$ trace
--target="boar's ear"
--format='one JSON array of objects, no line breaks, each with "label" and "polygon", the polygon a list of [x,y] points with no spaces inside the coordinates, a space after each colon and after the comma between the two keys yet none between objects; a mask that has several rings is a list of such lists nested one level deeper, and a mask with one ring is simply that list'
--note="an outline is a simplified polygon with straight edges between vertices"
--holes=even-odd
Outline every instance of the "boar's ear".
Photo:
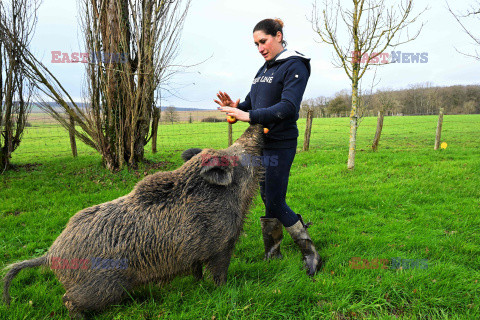
[{"label": "boar's ear", "polygon": [[185,150],[181,155],[181,156],[185,163],[186,162],[192,158],[194,156],[202,151],[202,149],[196,148],[192,148]]},{"label": "boar's ear", "polygon": [[213,184],[219,185],[226,186],[232,183],[233,179],[233,170],[232,166],[222,166],[217,165],[213,166],[202,166],[200,172],[200,176],[205,179],[208,183]]}]

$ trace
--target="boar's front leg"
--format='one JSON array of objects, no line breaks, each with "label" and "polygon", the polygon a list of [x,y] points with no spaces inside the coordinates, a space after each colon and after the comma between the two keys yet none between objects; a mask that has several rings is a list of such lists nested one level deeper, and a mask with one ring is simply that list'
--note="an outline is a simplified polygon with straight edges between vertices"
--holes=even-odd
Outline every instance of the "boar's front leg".
[{"label": "boar's front leg", "polygon": [[219,286],[225,284],[227,279],[227,273],[234,247],[234,243],[232,240],[227,247],[227,248],[221,251],[209,259],[207,263],[207,268],[210,272],[216,285]]}]

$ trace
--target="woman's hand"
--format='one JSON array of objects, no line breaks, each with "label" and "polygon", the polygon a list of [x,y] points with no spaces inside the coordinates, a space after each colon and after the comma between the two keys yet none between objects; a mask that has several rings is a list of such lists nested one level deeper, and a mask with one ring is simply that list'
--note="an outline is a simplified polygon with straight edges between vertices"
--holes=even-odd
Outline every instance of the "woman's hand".
[{"label": "woman's hand", "polygon": [[240,99],[239,99],[235,102],[234,103],[228,94],[220,91],[217,95],[220,101],[216,100],[214,100],[214,101],[221,106],[217,108],[220,112],[225,112],[227,116],[232,116],[236,118],[236,119],[240,121],[249,122],[250,120],[249,113],[241,110],[237,108],[240,101]]},{"label": "woman's hand", "polygon": [[241,110],[235,107],[236,108],[228,107],[218,107],[217,109],[222,112],[225,112],[227,116],[232,116],[236,118],[236,119],[240,121],[248,122],[250,121],[250,117],[249,113]]},{"label": "woman's hand", "polygon": [[220,101],[216,100],[213,100],[222,107],[228,107],[237,108],[240,101],[240,99],[239,99],[235,102],[232,101],[232,100],[227,93],[226,93],[219,91],[219,93],[217,93],[217,97],[218,97]]}]

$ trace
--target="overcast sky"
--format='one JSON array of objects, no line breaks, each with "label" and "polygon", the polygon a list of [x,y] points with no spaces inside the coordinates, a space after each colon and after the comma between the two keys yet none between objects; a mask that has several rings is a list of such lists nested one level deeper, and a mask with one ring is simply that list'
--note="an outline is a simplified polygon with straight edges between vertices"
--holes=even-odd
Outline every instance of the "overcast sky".
[{"label": "overcast sky", "polygon": [[[213,101],[218,90],[227,91],[233,99],[246,97],[255,73],[264,62],[253,43],[252,29],[260,19],[280,17],[284,22],[284,36],[289,48],[301,52],[311,58],[312,73],[303,99],[325,96],[329,97],[341,90],[350,88],[349,80],[343,69],[335,68],[332,63],[332,49],[329,45],[318,42],[319,38],[313,30],[310,21],[313,0],[192,0],[181,40],[181,53],[177,61],[186,65],[194,64],[209,58],[206,62],[190,69],[188,73],[176,75],[177,97],[170,95],[163,100],[161,105],[173,105],[177,107],[215,108]],[[407,53],[428,53],[428,63],[397,63],[379,67],[375,79],[380,82],[375,89],[384,88],[401,89],[417,83],[430,82],[434,85],[445,86],[460,84],[480,84],[480,63],[457,52],[455,48],[467,52],[474,52],[475,46],[448,11],[445,1],[427,0],[414,0],[415,13],[426,7],[431,8],[419,17],[425,24],[420,36],[414,41],[397,47],[396,51]],[[85,52],[78,26],[77,0],[44,0],[39,12],[37,28],[31,49],[62,83],[72,96],[80,102],[85,67],[81,64],[51,63],[52,56],[51,51],[74,52]],[[474,0],[449,1],[456,10],[466,10]],[[363,82],[370,85],[372,71]],[[351,6],[351,0],[341,0],[345,6]],[[419,22],[411,30],[419,27]]]}]

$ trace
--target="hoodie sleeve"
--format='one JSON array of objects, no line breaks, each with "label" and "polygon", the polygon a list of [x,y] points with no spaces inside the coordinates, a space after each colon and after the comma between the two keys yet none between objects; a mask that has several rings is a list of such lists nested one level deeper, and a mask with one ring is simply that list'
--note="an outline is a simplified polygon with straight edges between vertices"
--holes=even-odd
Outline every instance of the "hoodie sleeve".
[{"label": "hoodie sleeve", "polygon": [[250,123],[253,124],[259,123],[263,125],[267,125],[271,123],[277,123],[288,117],[294,117],[299,111],[301,102],[309,77],[309,71],[302,61],[296,59],[288,69],[284,78],[284,85],[281,97],[281,101],[269,107],[252,110],[249,111],[250,115]]},{"label": "hoodie sleeve", "polygon": [[243,111],[247,111],[252,109],[251,103],[250,92],[249,92],[244,101],[238,104],[238,109],[242,110]]}]

